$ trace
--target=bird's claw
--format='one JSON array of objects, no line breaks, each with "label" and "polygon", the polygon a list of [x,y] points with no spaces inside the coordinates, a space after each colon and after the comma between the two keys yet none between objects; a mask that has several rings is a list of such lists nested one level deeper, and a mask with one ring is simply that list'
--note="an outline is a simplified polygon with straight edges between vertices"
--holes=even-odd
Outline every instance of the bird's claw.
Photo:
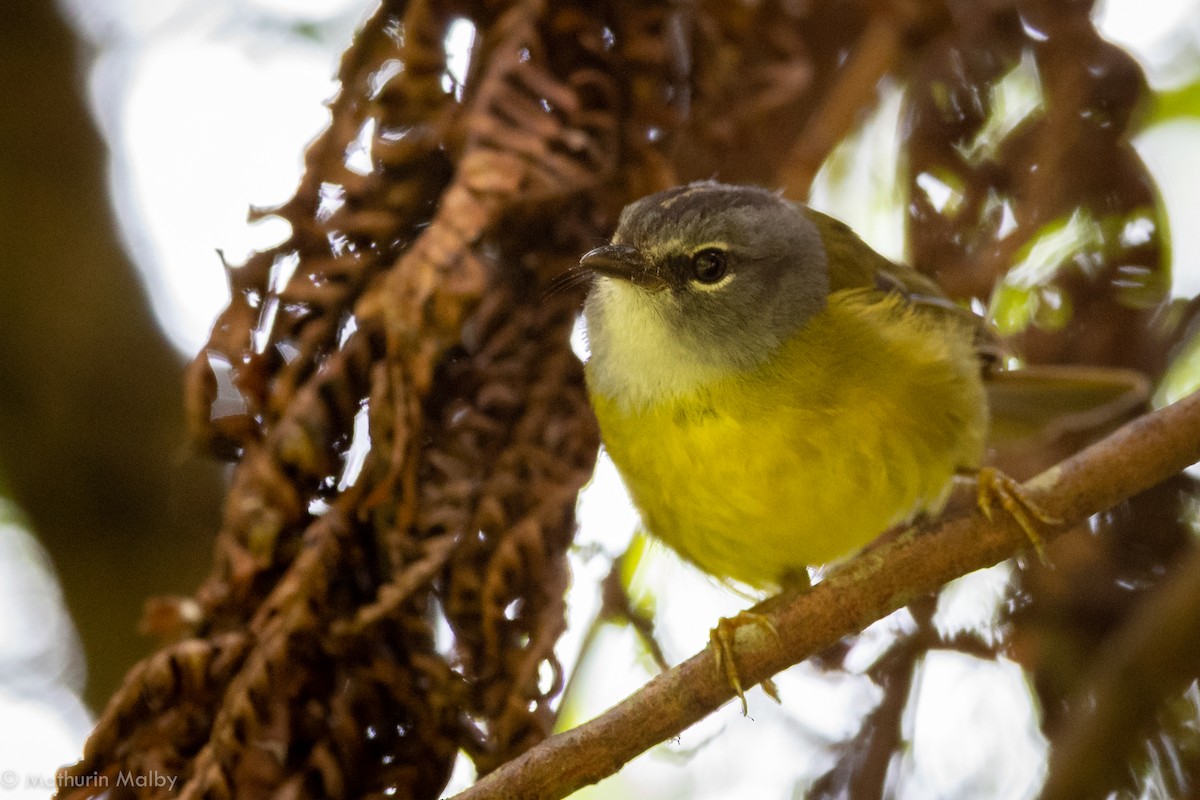
[{"label": "bird's claw", "polygon": [[976,502],[980,511],[987,520],[991,521],[998,506],[1020,526],[1032,544],[1040,560],[1047,564],[1047,558],[1043,540],[1039,528],[1043,526],[1056,527],[1063,524],[1062,520],[1047,513],[1031,498],[1021,483],[995,468],[985,467],[979,470],[976,477],[977,487]]},{"label": "bird's claw", "polygon": [[[735,692],[740,700],[743,715],[748,717],[748,707],[742,683],[734,658],[734,644],[737,630],[744,626],[754,626],[779,639],[778,630],[766,615],[748,611],[741,611],[734,617],[720,619],[717,625],[710,632],[710,645],[713,649],[716,669],[718,673]],[[761,682],[764,692],[779,703],[778,691],[773,681],[769,677]]]}]

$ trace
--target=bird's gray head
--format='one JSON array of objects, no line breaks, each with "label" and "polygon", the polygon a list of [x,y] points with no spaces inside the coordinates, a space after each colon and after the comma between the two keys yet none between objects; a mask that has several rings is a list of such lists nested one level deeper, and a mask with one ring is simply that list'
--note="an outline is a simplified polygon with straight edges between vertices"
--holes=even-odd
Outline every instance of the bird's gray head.
[{"label": "bird's gray head", "polygon": [[[654,396],[682,392],[698,381],[756,367],[824,306],[829,287],[827,258],[820,233],[801,207],[765,189],[706,181],[679,187],[643,198],[624,208],[611,243],[584,254],[580,264],[597,274],[585,306],[592,360],[589,371],[593,383],[634,382],[637,386],[593,386],[617,395],[633,391]],[[634,371],[649,371],[649,376],[622,376]]]}]

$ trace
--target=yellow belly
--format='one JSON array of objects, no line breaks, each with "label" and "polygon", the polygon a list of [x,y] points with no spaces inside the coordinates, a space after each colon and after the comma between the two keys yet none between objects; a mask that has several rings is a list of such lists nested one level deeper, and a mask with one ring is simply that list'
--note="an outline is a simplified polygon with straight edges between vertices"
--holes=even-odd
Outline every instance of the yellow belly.
[{"label": "yellow belly", "polygon": [[758,370],[711,383],[686,396],[639,408],[592,393],[605,445],[651,533],[711,574],[766,588],[810,565],[825,563],[853,552],[889,527],[927,509],[940,507],[955,470],[979,466],[986,423],[986,404],[970,336],[949,319],[911,311],[898,300],[851,291],[830,296],[829,306]]}]

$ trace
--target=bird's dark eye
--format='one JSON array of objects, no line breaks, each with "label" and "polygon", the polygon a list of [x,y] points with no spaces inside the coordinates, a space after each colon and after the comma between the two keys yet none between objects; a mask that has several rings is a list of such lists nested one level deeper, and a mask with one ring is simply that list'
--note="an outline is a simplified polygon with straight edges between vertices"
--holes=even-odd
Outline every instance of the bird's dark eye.
[{"label": "bird's dark eye", "polygon": [[726,252],[717,248],[706,248],[692,255],[692,271],[695,279],[702,283],[711,284],[720,281],[728,272]]}]

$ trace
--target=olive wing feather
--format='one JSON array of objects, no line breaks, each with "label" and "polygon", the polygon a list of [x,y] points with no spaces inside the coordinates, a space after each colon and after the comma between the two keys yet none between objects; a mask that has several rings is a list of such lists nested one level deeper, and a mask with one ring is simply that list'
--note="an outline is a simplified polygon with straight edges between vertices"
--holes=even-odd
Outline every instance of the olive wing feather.
[{"label": "olive wing feather", "polygon": [[826,247],[830,291],[875,288],[882,292],[896,294],[915,307],[934,313],[951,315],[963,321],[974,331],[987,391],[991,416],[990,439],[994,442],[1013,441],[1034,436],[1052,437],[1069,432],[1099,431],[1117,423],[1139,409],[1150,396],[1151,386],[1146,376],[1134,370],[1080,365],[1036,365],[1006,370],[1004,344],[981,316],[948,298],[935,281],[911,267],[892,262],[870,248],[846,224],[808,208],[807,213],[820,232]]}]

